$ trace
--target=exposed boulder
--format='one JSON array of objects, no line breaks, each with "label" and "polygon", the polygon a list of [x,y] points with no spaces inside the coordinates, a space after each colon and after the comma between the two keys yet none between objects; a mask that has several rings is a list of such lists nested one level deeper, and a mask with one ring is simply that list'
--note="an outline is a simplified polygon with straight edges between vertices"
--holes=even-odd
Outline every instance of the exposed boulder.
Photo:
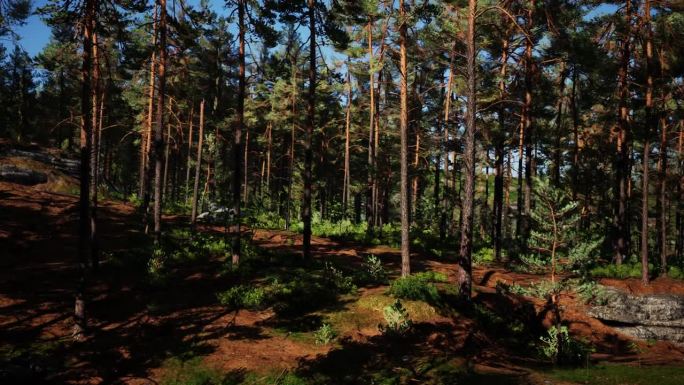
[{"label": "exposed boulder", "polygon": [[34,185],[46,183],[48,180],[47,174],[29,169],[19,167],[12,165],[0,165],[0,180],[13,183],[16,183],[24,185]]},{"label": "exposed boulder", "polygon": [[29,151],[15,148],[11,148],[6,151],[6,156],[22,157],[41,162],[53,167],[53,168],[73,177],[78,177],[80,169],[80,161],[75,159],[71,159],[60,157],[58,157],[48,153],[40,151]]},{"label": "exposed boulder", "polygon": [[601,300],[601,305],[592,307],[589,312],[590,315],[628,335],[641,339],[664,340],[684,345],[684,297],[673,295],[632,295],[614,289],[606,288]]},{"label": "exposed boulder", "polygon": [[197,217],[199,221],[208,223],[217,224],[224,224],[228,222],[233,220],[235,213],[233,209],[229,209],[211,202],[209,204],[208,211],[200,213]]}]

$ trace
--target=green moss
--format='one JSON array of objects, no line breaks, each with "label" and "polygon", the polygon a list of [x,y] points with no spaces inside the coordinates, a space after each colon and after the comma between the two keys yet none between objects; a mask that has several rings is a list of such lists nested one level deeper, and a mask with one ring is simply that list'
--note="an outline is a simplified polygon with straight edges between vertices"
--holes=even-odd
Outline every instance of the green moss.
[{"label": "green moss", "polygon": [[647,385],[651,384],[666,385],[679,385],[684,384],[684,366],[641,366],[643,367],[620,365],[602,365],[586,368],[564,369],[556,369],[549,372],[548,375],[558,380],[587,384],[598,385]]}]

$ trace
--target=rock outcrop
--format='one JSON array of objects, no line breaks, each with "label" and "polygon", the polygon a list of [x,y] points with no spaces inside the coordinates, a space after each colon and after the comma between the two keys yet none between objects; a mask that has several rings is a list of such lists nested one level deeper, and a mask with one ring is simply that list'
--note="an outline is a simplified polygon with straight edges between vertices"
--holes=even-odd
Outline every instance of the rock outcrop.
[{"label": "rock outcrop", "polygon": [[0,165],[0,180],[3,181],[25,185],[35,185],[45,183],[48,181],[47,174],[29,169],[22,168],[11,165]]},{"label": "rock outcrop", "polygon": [[673,295],[632,295],[613,289],[607,289],[601,299],[601,305],[592,307],[589,312],[590,315],[626,334],[643,340],[664,340],[684,345],[684,297]]}]

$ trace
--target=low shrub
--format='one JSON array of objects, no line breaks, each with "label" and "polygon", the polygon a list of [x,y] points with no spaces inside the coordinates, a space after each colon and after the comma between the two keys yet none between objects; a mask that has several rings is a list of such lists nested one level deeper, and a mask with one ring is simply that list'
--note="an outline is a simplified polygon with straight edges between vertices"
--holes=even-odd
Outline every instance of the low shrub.
[{"label": "low shrub", "polygon": [[430,303],[435,303],[440,302],[441,298],[435,282],[447,282],[446,276],[440,273],[427,272],[410,275],[406,277],[402,277],[395,280],[391,283],[389,293],[397,298],[414,300],[418,300]]},{"label": "low shrub", "polygon": [[325,345],[329,344],[334,341],[337,336],[337,334],[333,328],[329,323],[323,323],[318,330],[314,331],[314,335],[316,343],[321,345]]},{"label": "low shrub", "polygon": [[603,286],[598,284],[594,281],[587,281],[579,284],[575,287],[575,291],[585,304],[604,305],[608,299],[606,291]]},{"label": "low shrub", "polygon": [[362,269],[356,272],[355,279],[359,284],[383,284],[387,283],[387,273],[384,268],[380,259],[374,255],[368,255],[364,261]]},{"label": "low shrub", "polygon": [[267,301],[267,294],[265,289],[257,287],[250,287],[243,285],[235,286],[224,292],[217,294],[217,298],[221,304],[232,310],[243,309],[257,309],[263,307]]},{"label": "low shrub", "polygon": [[493,249],[488,247],[483,247],[473,253],[472,258],[474,264],[479,265],[483,265],[495,262],[495,254]]},{"label": "low shrub", "polygon": [[399,300],[396,300],[393,304],[384,308],[383,313],[387,325],[379,325],[379,328],[382,333],[400,335],[407,333],[412,326],[412,322],[408,313]]},{"label": "low shrub", "polygon": [[[590,270],[590,274],[592,277],[603,278],[614,278],[618,279],[635,278],[640,278],[642,274],[642,267],[641,263],[636,263],[630,264],[624,263],[620,265],[610,264],[595,267]],[[649,263],[649,274],[653,274],[653,265]]]},{"label": "low shrub", "polygon": [[563,364],[574,365],[584,363],[588,358],[593,349],[588,343],[575,339],[570,335],[567,326],[561,326],[559,327],[553,326],[547,330],[547,335],[540,337],[539,351],[542,356],[550,360],[552,364]]},{"label": "low shrub", "polygon": [[164,369],[160,384],[165,385],[219,385],[233,383],[227,373],[224,373],[217,369],[210,367],[203,363],[201,357],[195,357],[188,360],[183,360],[176,358],[169,359],[163,364]]},{"label": "low shrub", "polygon": [[667,273],[668,277],[672,278],[673,279],[684,279],[684,270],[681,269],[675,266],[670,266]]},{"label": "low shrub", "polygon": [[357,288],[353,282],[353,278],[344,274],[341,270],[337,268],[330,263],[326,262],[325,265],[325,274],[330,284],[331,288],[340,293],[345,294],[356,291]]},{"label": "low shrub", "polygon": [[155,248],[152,253],[152,255],[149,259],[147,263],[147,271],[150,281],[154,285],[162,285],[168,280],[167,256],[162,248]]}]

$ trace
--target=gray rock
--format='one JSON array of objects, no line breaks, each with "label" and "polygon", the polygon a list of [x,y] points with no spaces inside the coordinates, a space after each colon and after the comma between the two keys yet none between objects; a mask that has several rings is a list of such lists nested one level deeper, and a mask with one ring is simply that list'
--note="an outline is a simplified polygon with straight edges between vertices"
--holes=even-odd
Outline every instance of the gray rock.
[{"label": "gray rock", "polygon": [[673,295],[646,295],[640,296],[628,294],[614,289],[606,288],[602,306],[595,306],[590,309],[589,314],[594,317],[626,334],[639,339],[650,339],[670,341],[676,343],[684,343],[684,297]]},{"label": "gray rock", "polygon": [[80,161],[79,160],[57,157],[47,153],[38,151],[30,151],[13,148],[9,148],[5,153],[8,156],[22,157],[45,163],[66,174],[75,177],[79,176]]},{"label": "gray rock", "polygon": [[11,165],[0,165],[0,180],[25,185],[35,185],[45,183],[47,182],[47,174],[28,169],[21,168]]}]

